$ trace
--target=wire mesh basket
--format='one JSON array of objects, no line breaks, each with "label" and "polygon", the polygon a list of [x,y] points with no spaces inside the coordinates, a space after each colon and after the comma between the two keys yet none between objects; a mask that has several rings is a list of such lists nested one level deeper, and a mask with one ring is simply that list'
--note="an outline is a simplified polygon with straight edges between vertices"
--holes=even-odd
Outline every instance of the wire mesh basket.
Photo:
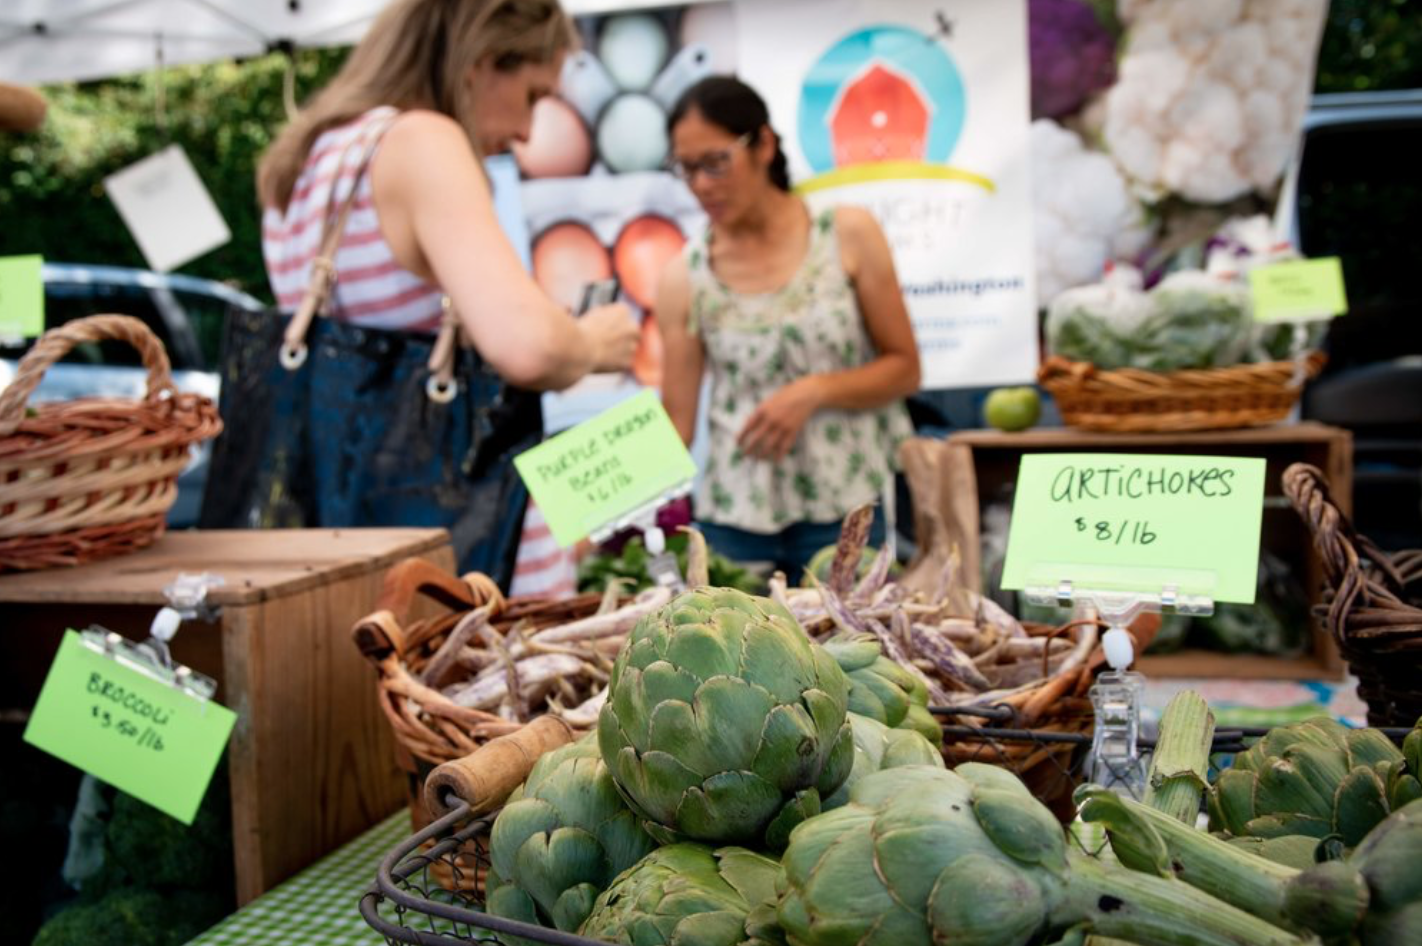
[{"label": "wire mesh basket", "polygon": [[[448,813],[397,846],[380,863],[374,885],[359,902],[364,920],[390,943],[423,946],[455,946],[459,944],[598,946],[602,942],[569,933],[493,916],[483,911],[489,863],[487,840],[497,813],[472,818],[467,803],[457,801]],[[994,762],[1005,756],[1019,757],[1025,752],[1047,758],[1064,784],[1075,786],[1090,780],[1122,792],[1137,783],[1133,771],[1090,765],[1091,735],[1015,728],[1016,710],[1002,705],[932,709],[944,722],[945,742],[981,745],[981,758],[956,760]],[[1237,728],[1216,730],[1211,752],[1211,778],[1267,729]],[[1069,842],[1090,855],[1099,855],[1108,846],[1103,829],[1076,820],[1067,830]],[[1148,767],[1154,739],[1140,739],[1141,765]],[[954,717],[983,719],[998,725],[983,727],[956,723]],[[1398,743],[1408,730],[1384,729]]]}]

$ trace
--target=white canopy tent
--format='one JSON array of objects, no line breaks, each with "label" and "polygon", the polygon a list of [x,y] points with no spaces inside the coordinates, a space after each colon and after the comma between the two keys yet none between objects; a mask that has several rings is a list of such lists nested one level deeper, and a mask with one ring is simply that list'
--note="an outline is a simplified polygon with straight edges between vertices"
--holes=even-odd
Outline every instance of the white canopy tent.
[{"label": "white canopy tent", "polygon": [[[35,85],[63,81],[91,80],[145,71],[159,64],[174,65],[259,55],[283,47],[321,47],[355,43],[388,0],[5,0],[0,6],[0,80]],[[655,0],[565,0],[564,7],[575,16],[657,6]]]}]

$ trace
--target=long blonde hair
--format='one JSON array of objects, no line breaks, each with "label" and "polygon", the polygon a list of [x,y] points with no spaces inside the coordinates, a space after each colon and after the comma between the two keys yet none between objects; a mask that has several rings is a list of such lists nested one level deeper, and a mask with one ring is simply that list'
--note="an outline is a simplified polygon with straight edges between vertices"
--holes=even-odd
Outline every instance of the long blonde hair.
[{"label": "long blonde hair", "polygon": [[489,59],[497,69],[512,71],[525,63],[549,63],[576,41],[573,24],[556,0],[395,0],[384,9],[333,80],[284,128],[262,158],[258,173],[258,194],[261,205],[285,209],[314,142],[321,133],[378,106],[434,109],[455,118],[465,129],[475,147],[473,114],[478,105],[471,100],[467,77],[476,64]]}]

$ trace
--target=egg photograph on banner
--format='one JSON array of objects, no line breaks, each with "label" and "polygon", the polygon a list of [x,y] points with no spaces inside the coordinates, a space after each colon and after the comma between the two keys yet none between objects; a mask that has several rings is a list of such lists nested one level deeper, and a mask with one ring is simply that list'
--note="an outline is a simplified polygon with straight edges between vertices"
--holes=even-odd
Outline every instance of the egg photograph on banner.
[{"label": "egg photograph on banner", "polygon": [[529,139],[513,149],[522,180],[521,193],[531,241],[534,278],[555,300],[577,313],[588,286],[615,278],[619,300],[628,304],[641,319],[642,337],[630,375],[593,376],[568,391],[547,396],[545,406],[550,430],[568,426],[643,388],[661,386],[661,343],[652,309],[661,269],[704,224],[704,216],[687,188],[666,170],[669,156],[667,116],[683,92],[704,76],[734,69],[734,13],[730,2],[577,18],[582,47],[566,58],[558,92],[538,102]]}]

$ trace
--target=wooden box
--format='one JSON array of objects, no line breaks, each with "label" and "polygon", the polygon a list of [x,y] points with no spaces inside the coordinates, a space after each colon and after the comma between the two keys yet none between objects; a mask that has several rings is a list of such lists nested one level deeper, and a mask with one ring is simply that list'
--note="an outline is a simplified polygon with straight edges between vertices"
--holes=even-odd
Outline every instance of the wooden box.
[{"label": "wooden box", "polygon": [[[1325,472],[1340,508],[1351,514],[1352,488],[1352,433],[1315,422],[1250,429],[1166,434],[1108,434],[1061,428],[1045,428],[1016,433],[982,430],[957,432],[930,450],[919,440],[905,451],[905,460],[916,450],[918,467],[930,466],[938,488],[937,504],[953,538],[973,553],[963,558],[969,575],[978,575],[979,517],[989,503],[1009,500],[1022,454],[1032,452],[1157,453],[1263,457],[1267,463],[1262,544],[1296,569],[1315,604],[1320,598],[1323,574],[1308,531],[1281,492],[1280,479],[1284,468],[1295,462],[1309,462]],[[1306,679],[1340,679],[1346,669],[1330,637],[1316,621],[1311,621],[1311,650],[1302,657],[1290,658],[1193,650],[1142,658],[1136,667],[1146,674],[1158,676]],[[975,492],[976,499],[964,498],[963,491]],[[915,465],[909,464],[911,482]]]},{"label": "wooden box", "polygon": [[173,658],[218,680],[217,700],[239,714],[229,748],[237,896],[242,905],[400,808],[405,802],[405,781],[396,766],[392,733],[375,700],[375,675],[350,638],[351,625],[373,609],[386,567],[409,556],[423,557],[449,571],[454,564],[447,534],[439,529],[173,531],[142,552],[80,567],[0,576],[4,661],[0,663],[0,688],[6,708],[31,708],[65,629],[98,624],[137,640],[146,638],[156,610],[166,603],[162,591],[180,572],[220,574],[227,583],[209,593],[209,602],[221,608],[214,623],[185,622],[173,642]]}]

